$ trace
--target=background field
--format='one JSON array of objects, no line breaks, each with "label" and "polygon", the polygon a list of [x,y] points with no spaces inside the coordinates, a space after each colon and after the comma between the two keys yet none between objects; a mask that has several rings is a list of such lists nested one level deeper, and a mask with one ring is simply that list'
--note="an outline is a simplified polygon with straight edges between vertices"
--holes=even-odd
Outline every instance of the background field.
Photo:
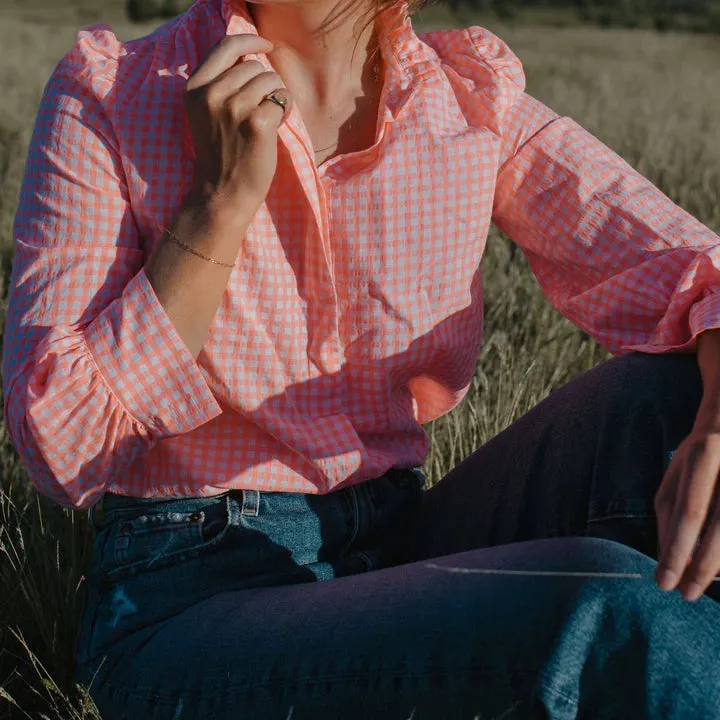
[{"label": "background field", "polygon": [[[717,136],[720,112],[720,43],[716,37],[588,27],[555,28],[536,25],[504,25],[495,17],[470,15],[465,9],[461,24],[484,24],[507,41],[525,63],[529,91],[562,114],[572,116],[647,176],[675,201],[718,232],[720,227],[720,143]],[[32,492],[4,431],[0,429],[0,717],[92,718],[91,711],[72,686],[72,648],[82,599],[90,546],[85,513],[74,513],[55,507]],[[485,260],[487,333],[472,391],[460,409],[428,427],[434,442],[426,468],[433,483],[450,467],[564,382],[607,357],[593,341],[565,321],[545,302],[521,255],[499,234],[493,231]],[[12,258],[11,228],[27,145],[42,88],[56,62],[69,47],[78,26],[102,20],[110,23],[122,40],[149,31],[153,25],[131,26],[124,19],[119,0],[80,0],[50,4],[52,0],[0,0],[0,264],[0,322],[4,322],[5,299]],[[459,21],[443,7],[431,7],[415,19],[416,30],[452,26]]]}]

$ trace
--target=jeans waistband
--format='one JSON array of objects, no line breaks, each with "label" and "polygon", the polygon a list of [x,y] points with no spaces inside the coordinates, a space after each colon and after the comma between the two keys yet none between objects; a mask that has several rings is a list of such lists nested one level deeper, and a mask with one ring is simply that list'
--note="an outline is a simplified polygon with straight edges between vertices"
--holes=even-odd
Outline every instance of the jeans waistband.
[{"label": "jeans waistband", "polygon": [[[261,497],[292,495],[297,493],[278,491],[261,491],[253,489],[230,489],[212,496],[162,497],[137,497],[106,492],[90,510],[89,517],[92,527],[98,532],[105,524],[119,517],[129,517],[147,512],[161,512],[167,509],[177,512],[191,509],[195,511],[219,505],[222,500],[229,497],[237,502],[241,514],[257,516],[260,511]],[[363,482],[372,483],[384,478],[390,477],[400,483],[412,481],[425,485],[425,476],[420,468],[397,469],[393,467],[381,476]],[[349,490],[350,486],[345,487],[327,494],[329,500],[336,497],[338,493]]]}]

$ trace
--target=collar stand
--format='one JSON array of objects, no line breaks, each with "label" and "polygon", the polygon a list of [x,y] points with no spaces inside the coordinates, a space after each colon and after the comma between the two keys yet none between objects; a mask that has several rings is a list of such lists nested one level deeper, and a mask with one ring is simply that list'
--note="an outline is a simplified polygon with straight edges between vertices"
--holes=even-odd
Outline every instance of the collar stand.
[{"label": "collar stand", "polygon": [[[399,83],[404,89],[409,83],[409,76],[418,73],[420,65],[424,71],[425,62],[436,59],[436,54],[418,38],[413,29],[409,14],[407,0],[396,0],[384,8],[377,18],[379,43],[382,59],[386,66],[386,72],[392,76],[396,74],[404,76]],[[222,7],[222,16],[226,26],[226,34],[231,35],[243,33],[258,34],[245,0],[220,0]]]}]

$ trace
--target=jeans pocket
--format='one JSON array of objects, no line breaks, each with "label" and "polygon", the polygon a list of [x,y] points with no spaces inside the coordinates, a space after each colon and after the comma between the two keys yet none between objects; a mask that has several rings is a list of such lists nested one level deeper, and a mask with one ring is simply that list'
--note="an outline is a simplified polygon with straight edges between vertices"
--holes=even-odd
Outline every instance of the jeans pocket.
[{"label": "jeans pocket", "polygon": [[[407,530],[422,502],[422,493],[425,480],[423,474],[416,470],[403,470],[391,469],[381,477],[358,485],[356,498],[359,530],[346,550],[352,552],[362,551],[366,556],[366,561],[374,554],[380,553],[384,558],[405,557],[405,550],[400,550],[398,546],[406,541]],[[396,564],[396,560],[388,560],[388,564]],[[375,548],[377,552],[370,553],[369,548]]]},{"label": "jeans pocket", "polygon": [[585,535],[587,536],[613,540],[633,548],[654,559],[658,559],[658,532],[656,515],[651,500],[641,499],[619,501],[604,509],[604,513],[593,509],[588,518]]},{"label": "jeans pocket", "polygon": [[218,546],[230,528],[230,513],[229,498],[224,498],[196,509],[185,509],[181,511],[148,507],[128,513],[121,513],[104,527],[98,537],[98,568],[102,579],[106,582],[113,582],[130,576],[163,568],[185,561]]}]

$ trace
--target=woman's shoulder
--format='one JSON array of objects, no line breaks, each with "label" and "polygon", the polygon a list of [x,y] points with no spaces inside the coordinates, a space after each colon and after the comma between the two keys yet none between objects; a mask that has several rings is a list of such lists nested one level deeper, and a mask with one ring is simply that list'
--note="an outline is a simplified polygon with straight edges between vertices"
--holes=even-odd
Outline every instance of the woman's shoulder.
[{"label": "woman's shoulder", "polygon": [[458,75],[483,87],[493,82],[510,83],[523,91],[525,87],[525,75],[521,61],[506,42],[489,30],[480,26],[472,26],[464,28],[432,31],[417,33],[421,40],[434,49],[442,63],[451,67]]},{"label": "woman's shoulder", "polygon": [[418,34],[419,38],[434,50],[437,60],[446,79],[445,86],[451,93],[468,126],[489,129],[498,135],[504,135],[507,131],[507,119],[510,112],[525,98],[525,76],[521,62],[506,42],[490,31],[480,26],[473,26],[465,28],[433,31]]},{"label": "woman's shoulder", "polygon": [[165,23],[146,35],[127,41],[121,41],[110,25],[101,23],[82,28],[76,34],[74,43],[57,65],[52,77],[63,76],[81,84],[95,94],[102,96],[119,83],[131,85],[172,74],[183,74],[189,59],[195,56],[203,45],[212,45],[219,31],[215,26],[220,18],[214,18],[209,11],[209,2],[201,0],[192,5],[187,11]]}]

